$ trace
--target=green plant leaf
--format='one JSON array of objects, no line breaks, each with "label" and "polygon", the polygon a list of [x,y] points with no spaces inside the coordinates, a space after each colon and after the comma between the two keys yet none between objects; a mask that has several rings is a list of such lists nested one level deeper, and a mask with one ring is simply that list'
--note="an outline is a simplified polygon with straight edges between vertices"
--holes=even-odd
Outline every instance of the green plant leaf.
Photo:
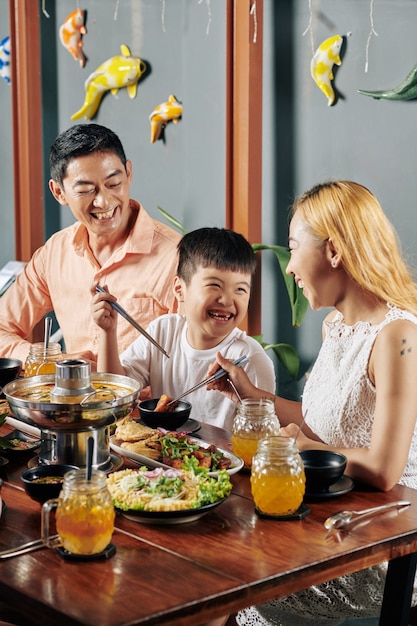
[{"label": "green plant leaf", "polygon": [[252,244],[254,251],[269,250],[273,251],[278,261],[287,290],[290,302],[292,313],[292,326],[300,326],[303,320],[308,307],[308,302],[300,288],[296,284],[292,275],[286,274],[286,270],[290,257],[288,249],[282,246],[270,244]]},{"label": "green plant leaf", "polygon": [[264,349],[267,350],[271,349],[276,355],[278,359],[292,378],[295,380],[297,379],[299,371],[300,361],[298,354],[295,348],[289,344],[280,343],[276,344],[270,344],[265,346]]},{"label": "green plant leaf", "polygon": [[183,225],[167,212],[159,206],[157,206],[158,209],[169,223],[173,226],[178,230],[184,234],[187,234],[189,231],[185,229]]},{"label": "green plant leaf", "polygon": [[297,351],[292,345],[284,343],[270,344],[263,343],[263,335],[256,335],[252,337],[257,340],[261,344],[265,351],[269,350],[273,350],[278,359],[291,377],[296,380],[299,372],[300,360]]}]

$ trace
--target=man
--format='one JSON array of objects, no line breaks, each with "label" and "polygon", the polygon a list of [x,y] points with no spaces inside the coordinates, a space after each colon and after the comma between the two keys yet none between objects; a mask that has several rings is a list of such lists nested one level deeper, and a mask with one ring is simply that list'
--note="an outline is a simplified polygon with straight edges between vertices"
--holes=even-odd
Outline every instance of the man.
[{"label": "man", "polygon": [[[151,218],[139,203],[131,199],[132,164],[126,157],[120,139],[111,130],[96,124],[84,124],[71,127],[58,136],[50,150],[50,175],[49,188],[60,205],[69,206],[77,222],[53,235],[33,256],[15,282],[0,299],[0,357],[12,356],[25,362],[30,346],[27,338],[35,325],[49,312],[54,311],[63,335],[67,357],[90,359],[94,368],[97,358],[99,329],[92,319],[90,311],[91,285],[99,282],[117,296],[118,301],[141,326],[145,327],[159,315],[177,311],[177,301],[173,292],[173,279],[176,273],[177,257],[176,246],[181,237],[175,231]],[[118,330],[119,350],[124,350],[139,334],[126,320],[120,319]]]}]

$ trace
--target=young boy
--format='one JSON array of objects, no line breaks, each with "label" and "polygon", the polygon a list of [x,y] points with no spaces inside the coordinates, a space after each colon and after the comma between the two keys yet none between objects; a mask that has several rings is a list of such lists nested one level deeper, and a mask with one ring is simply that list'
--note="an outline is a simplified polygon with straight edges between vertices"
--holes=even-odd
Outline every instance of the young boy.
[{"label": "young boy", "polygon": [[[149,334],[166,350],[170,357],[165,356],[141,334],[119,357],[117,339],[117,314],[110,305],[116,298],[107,292],[93,295],[92,308],[93,319],[101,329],[98,356],[98,371],[126,375],[139,381],[145,387],[150,384],[153,398],[164,394],[175,397],[205,378],[210,365],[216,360],[216,354],[219,350],[225,358],[233,360],[246,353],[250,362],[243,367],[254,385],[261,383],[263,389],[275,394],[275,377],[273,364],[259,343],[238,328],[247,313],[253,276],[256,266],[256,258],[252,247],[243,236],[230,230],[217,228],[201,228],[185,235],[178,245],[179,258],[177,274],[174,280],[174,292],[185,314],[166,314],[153,321],[147,329]],[[191,416],[196,420],[231,429],[236,407],[235,403],[218,392],[209,392],[203,387],[184,398],[192,404]]]}]

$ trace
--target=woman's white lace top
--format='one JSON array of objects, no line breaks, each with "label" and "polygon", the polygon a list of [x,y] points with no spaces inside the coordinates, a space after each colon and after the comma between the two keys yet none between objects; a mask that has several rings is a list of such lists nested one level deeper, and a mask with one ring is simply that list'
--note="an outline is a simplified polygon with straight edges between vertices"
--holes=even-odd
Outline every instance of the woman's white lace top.
[{"label": "woman's white lace top", "polygon": [[[417,324],[417,317],[388,304],[389,309],[385,319],[376,326],[363,321],[351,326],[345,324],[341,314],[337,313],[331,322],[325,322],[325,336],[321,349],[304,389],[303,398],[303,412],[308,411],[306,422],[319,437],[329,445],[347,448],[369,446],[374,415],[376,390],[369,379],[367,371],[370,355],[378,333],[388,324],[400,319]],[[307,626],[311,624],[318,626],[334,626],[340,624],[344,619],[377,618],[380,612],[386,569],[386,564],[381,564],[275,600],[265,604],[240,611],[236,619],[239,626]],[[407,465],[400,482],[412,488],[417,488],[417,426],[411,444]],[[417,603],[417,598],[414,594],[413,604]]]},{"label": "woman's white lace top", "polygon": [[[417,325],[417,317],[392,305],[388,305],[389,309],[384,320],[379,325],[372,325],[367,322],[359,322],[352,326],[345,325],[341,313],[337,312],[332,321],[325,323],[325,337],[317,359],[306,383],[303,394],[303,413],[308,410],[306,423],[328,445],[347,448],[369,447],[375,407],[376,391],[368,376],[368,362],[376,338],[384,327],[396,320],[408,320]],[[417,489],[417,426],[414,432],[407,464],[400,483]]]}]

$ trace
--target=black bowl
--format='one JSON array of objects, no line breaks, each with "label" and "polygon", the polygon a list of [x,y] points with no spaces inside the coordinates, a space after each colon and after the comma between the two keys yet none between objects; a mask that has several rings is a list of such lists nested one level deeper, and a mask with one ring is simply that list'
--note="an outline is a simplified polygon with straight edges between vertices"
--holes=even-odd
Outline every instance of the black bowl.
[{"label": "black bowl", "polygon": [[322,492],[328,490],[329,486],[338,481],[342,476],[346,468],[347,460],[343,454],[334,451],[317,449],[315,450],[306,450],[299,452],[304,464],[306,479],[306,493],[311,493]]},{"label": "black bowl", "polygon": [[146,425],[153,428],[162,427],[168,430],[174,430],[185,424],[189,417],[191,409],[191,404],[185,401],[178,401],[178,404],[173,411],[165,412],[155,412],[154,410],[159,399],[160,398],[141,401],[139,407],[139,413],[141,418]]},{"label": "black bowl", "polygon": [[18,377],[21,371],[22,365],[22,361],[17,359],[9,358],[0,358],[0,392],[1,388]]},{"label": "black bowl", "polygon": [[[70,471],[78,468],[77,466],[61,464],[51,464],[49,465],[40,465],[24,471],[21,475],[21,479],[24,484],[25,491],[32,499],[42,503],[50,499],[58,497],[62,487],[64,474]],[[37,479],[42,479],[47,477],[62,477],[62,481],[53,483],[41,482],[36,482]]]}]

